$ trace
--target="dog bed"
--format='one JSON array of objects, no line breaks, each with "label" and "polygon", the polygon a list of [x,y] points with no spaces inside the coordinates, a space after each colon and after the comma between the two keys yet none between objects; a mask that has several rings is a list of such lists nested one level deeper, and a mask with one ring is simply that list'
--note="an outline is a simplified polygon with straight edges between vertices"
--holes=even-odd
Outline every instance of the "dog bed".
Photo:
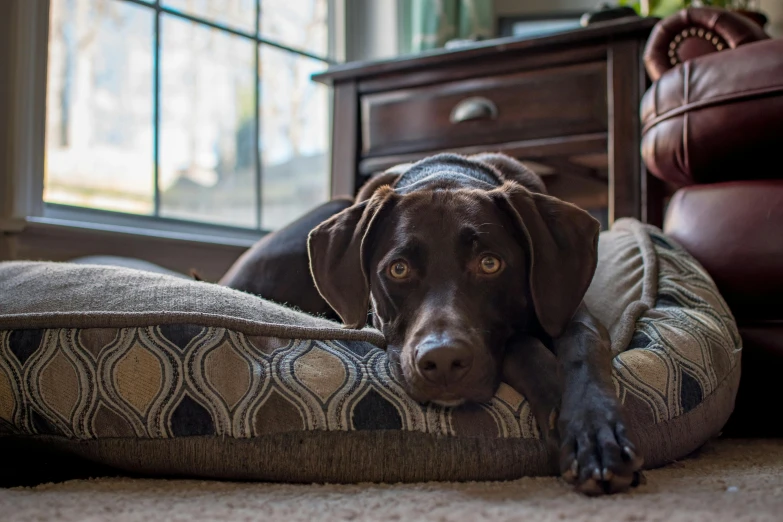
[{"label": "dog bed", "polygon": [[[382,336],[373,329],[355,331],[217,285],[124,268],[44,262],[0,262],[0,444],[18,441],[66,451],[120,469],[147,474],[305,482],[487,480],[554,474],[526,399],[504,384],[490,403],[452,408],[419,404],[409,399],[390,373]],[[657,466],[687,455],[720,431],[732,410],[739,379],[741,342],[732,316],[710,278],[695,260],[657,229],[626,218],[600,236],[598,269],[586,300],[612,336],[615,389],[626,406],[648,466]]]}]

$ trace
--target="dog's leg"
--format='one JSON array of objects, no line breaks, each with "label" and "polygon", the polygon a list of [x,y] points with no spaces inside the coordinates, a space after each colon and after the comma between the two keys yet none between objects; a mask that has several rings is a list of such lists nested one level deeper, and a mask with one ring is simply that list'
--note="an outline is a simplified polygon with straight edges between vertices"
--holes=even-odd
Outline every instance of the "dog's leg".
[{"label": "dog's leg", "polygon": [[560,464],[561,473],[566,480],[576,485],[578,490],[591,495],[624,491],[641,481],[642,459],[624,416],[622,406],[615,392],[611,377],[611,353],[608,332],[589,311],[583,303],[564,334],[553,341],[559,363],[563,389],[563,397],[558,425],[561,441]]},{"label": "dog's leg", "polygon": [[557,422],[562,396],[562,392],[558,375],[558,361],[554,354],[537,338],[526,336],[517,336],[508,343],[502,366],[502,377],[504,382],[523,395],[529,403],[538,424],[541,435],[555,463],[559,462],[560,439],[557,428]]}]

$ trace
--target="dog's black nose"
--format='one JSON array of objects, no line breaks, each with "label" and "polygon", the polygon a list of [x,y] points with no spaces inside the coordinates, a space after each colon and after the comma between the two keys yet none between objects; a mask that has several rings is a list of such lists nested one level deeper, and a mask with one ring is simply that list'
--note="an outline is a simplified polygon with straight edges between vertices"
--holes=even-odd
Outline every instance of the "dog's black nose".
[{"label": "dog's black nose", "polygon": [[446,338],[429,336],[416,348],[416,364],[419,374],[432,383],[446,386],[460,381],[470,370],[473,360],[473,355],[467,343]]}]

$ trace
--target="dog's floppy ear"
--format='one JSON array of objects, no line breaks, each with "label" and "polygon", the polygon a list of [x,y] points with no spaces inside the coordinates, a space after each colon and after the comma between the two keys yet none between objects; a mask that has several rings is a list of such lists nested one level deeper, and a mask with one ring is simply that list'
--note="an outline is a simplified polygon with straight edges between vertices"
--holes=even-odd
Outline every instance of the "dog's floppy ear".
[{"label": "dog's floppy ear", "polygon": [[391,187],[386,186],[378,189],[369,200],[355,205],[335,215],[312,230],[308,238],[308,249],[311,273],[319,293],[340,317],[347,327],[357,329],[365,326],[369,309],[370,281],[367,264],[369,256],[368,245],[381,213],[392,205],[395,193]]},{"label": "dog's floppy ear", "polygon": [[539,323],[550,336],[557,337],[562,334],[581,302],[593,278],[597,260],[597,243],[600,226],[599,222],[583,210],[571,204],[547,195],[534,193],[515,183],[507,183],[493,192],[498,204],[511,214],[519,230],[529,246],[529,278],[530,290]]},{"label": "dog's floppy ear", "polygon": [[411,163],[397,165],[388,169],[380,174],[374,175],[365,183],[360,188],[355,199],[356,202],[362,202],[370,198],[379,187],[386,185],[394,186],[398,178],[406,172],[413,165]]}]

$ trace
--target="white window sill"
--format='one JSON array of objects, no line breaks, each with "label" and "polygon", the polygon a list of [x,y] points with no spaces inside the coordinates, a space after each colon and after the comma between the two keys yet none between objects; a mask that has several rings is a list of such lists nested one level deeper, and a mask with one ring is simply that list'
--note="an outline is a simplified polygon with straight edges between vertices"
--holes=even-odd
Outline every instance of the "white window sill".
[{"label": "white window sill", "polygon": [[264,232],[175,220],[162,219],[146,216],[138,216],[55,205],[46,205],[42,217],[29,217],[24,221],[29,225],[51,227],[108,233],[130,236],[173,240],[194,243],[248,248],[266,234]]},{"label": "white window sill", "polygon": [[140,225],[130,226],[112,223],[45,217],[29,217],[25,220],[0,220],[0,235],[9,240],[0,244],[0,260],[33,260],[66,261],[85,256],[114,256],[140,259],[186,275],[193,269],[206,281],[218,281],[230,267],[262,234],[258,232],[240,237],[245,231],[234,230],[234,237],[209,229],[189,231],[148,228]]}]

